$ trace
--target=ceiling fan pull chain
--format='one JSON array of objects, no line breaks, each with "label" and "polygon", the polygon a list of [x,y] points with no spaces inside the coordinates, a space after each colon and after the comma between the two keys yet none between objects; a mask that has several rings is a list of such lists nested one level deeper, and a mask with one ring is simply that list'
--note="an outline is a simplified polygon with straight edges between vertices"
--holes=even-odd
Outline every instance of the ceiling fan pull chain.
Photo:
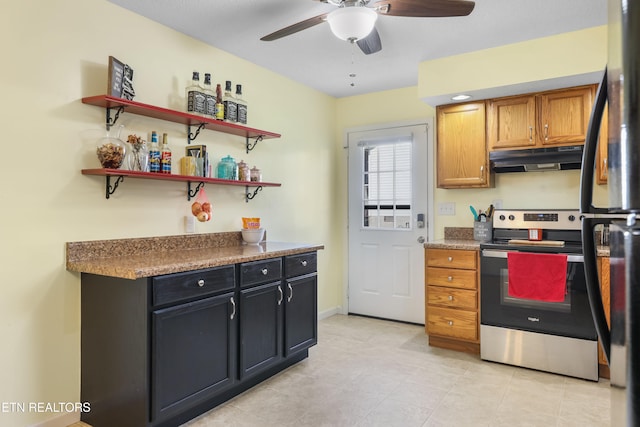
[{"label": "ceiling fan pull chain", "polygon": [[351,81],[350,86],[354,87],[355,83],[354,78],[356,77],[355,68],[355,55],[356,43],[352,41],[350,44],[351,44],[351,66],[352,72],[348,75],[351,79]]}]

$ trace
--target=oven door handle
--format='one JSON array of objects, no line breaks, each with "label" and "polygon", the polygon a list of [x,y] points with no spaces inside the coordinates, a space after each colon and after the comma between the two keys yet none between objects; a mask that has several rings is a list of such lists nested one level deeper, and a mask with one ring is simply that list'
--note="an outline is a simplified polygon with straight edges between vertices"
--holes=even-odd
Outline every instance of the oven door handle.
[{"label": "oven door handle", "polygon": [[[509,252],[517,252],[515,251],[504,251],[494,250],[482,249],[482,257],[499,258],[507,258]],[[577,263],[583,263],[584,259],[583,255],[566,254],[568,262]]]}]

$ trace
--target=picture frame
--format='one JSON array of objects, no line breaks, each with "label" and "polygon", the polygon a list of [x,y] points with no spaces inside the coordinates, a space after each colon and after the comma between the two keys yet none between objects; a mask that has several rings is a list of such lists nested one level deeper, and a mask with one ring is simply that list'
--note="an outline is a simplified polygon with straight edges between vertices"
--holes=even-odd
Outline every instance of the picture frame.
[{"label": "picture frame", "polygon": [[109,56],[108,79],[108,95],[129,100],[133,100],[135,93],[133,86],[133,68],[112,56]]}]

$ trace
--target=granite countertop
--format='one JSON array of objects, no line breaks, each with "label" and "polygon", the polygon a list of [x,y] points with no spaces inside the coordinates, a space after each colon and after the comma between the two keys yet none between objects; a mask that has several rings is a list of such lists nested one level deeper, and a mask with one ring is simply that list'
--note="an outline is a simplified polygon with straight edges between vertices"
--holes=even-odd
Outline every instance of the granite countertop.
[{"label": "granite countertop", "polygon": [[[445,227],[445,238],[424,243],[424,248],[448,249],[479,250],[481,242],[473,239],[473,228]],[[596,245],[596,253],[598,257],[610,257],[610,250],[609,246],[601,245]]]},{"label": "granite countertop", "polygon": [[478,250],[479,250],[481,242],[473,239],[473,228],[449,227],[445,227],[444,234],[444,239],[424,243],[424,248],[447,249]]},{"label": "granite countertop", "polygon": [[67,242],[66,247],[67,270],[75,272],[88,273],[130,279],[134,279],[194,270],[315,251],[324,249],[323,245],[314,244],[265,241],[257,245],[248,245],[243,243],[240,232],[203,234],[159,237],[76,242]]}]

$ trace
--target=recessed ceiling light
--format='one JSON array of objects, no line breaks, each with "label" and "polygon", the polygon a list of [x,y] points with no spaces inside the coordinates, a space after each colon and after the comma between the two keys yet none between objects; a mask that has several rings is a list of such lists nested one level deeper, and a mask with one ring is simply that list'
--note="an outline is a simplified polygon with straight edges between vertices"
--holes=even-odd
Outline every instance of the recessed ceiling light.
[{"label": "recessed ceiling light", "polygon": [[461,101],[466,100],[471,98],[471,96],[469,95],[464,94],[460,94],[460,95],[453,96],[451,99],[455,101]]}]

